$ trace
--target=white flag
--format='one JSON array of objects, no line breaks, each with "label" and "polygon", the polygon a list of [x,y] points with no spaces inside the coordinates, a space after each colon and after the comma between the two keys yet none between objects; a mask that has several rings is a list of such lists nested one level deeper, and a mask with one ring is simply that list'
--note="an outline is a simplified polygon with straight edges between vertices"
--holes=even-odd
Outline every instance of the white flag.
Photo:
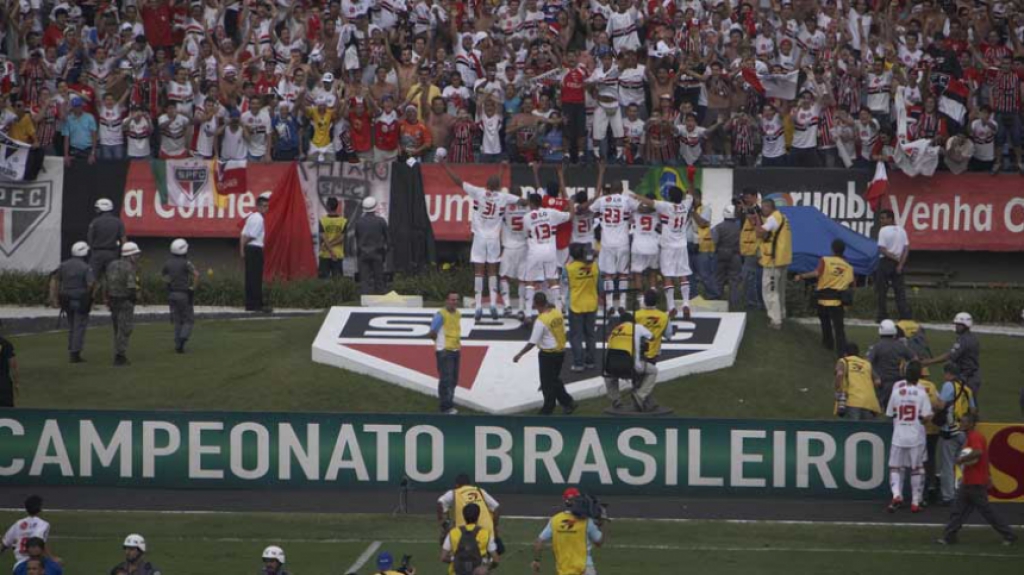
[{"label": "white flag", "polygon": [[0,181],[0,268],[8,270],[35,271],[49,273],[58,267],[61,253],[62,203],[64,164],[62,157],[47,157],[35,181]]},{"label": "white flag", "polygon": [[19,181],[24,180],[26,167],[30,149],[30,145],[11,138],[0,132],[0,179]]},{"label": "white flag", "polygon": [[795,100],[797,93],[799,71],[794,71],[784,74],[775,74],[759,75],[758,77],[765,90],[764,95],[767,98],[773,98],[787,100]]}]

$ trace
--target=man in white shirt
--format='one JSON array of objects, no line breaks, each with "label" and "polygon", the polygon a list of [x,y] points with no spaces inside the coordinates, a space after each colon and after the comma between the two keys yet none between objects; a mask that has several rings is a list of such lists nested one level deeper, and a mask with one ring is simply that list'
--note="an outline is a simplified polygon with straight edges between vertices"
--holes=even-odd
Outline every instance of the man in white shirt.
[{"label": "man in white shirt", "polygon": [[905,478],[905,470],[909,469],[911,473],[912,502],[911,511],[916,514],[922,510],[920,506],[925,482],[925,472],[924,465],[927,458],[925,422],[931,419],[933,412],[930,400],[925,389],[917,385],[921,375],[922,366],[917,360],[907,363],[905,375],[906,379],[895,384],[886,409],[886,415],[892,418],[894,428],[889,458],[890,482],[892,493],[892,500],[887,509],[892,514],[903,504],[903,485]]},{"label": "man in white shirt", "polygon": [[29,539],[38,538],[45,541],[49,538],[50,524],[39,516],[42,511],[42,498],[37,495],[32,495],[25,500],[24,505],[27,516],[13,523],[5,533],[0,544],[0,553],[12,548],[16,565],[28,558],[27,543]]},{"label": "man in white shirt", "polygon": [[246,219],[241,233],[239,249],[245,264],[245,303],[247,311],[256,311],[269,312],[271,308],[265,307],[263,299],[263,277],[265,232],[264,215],[268,212],[270,192],[265,192],[258,197],[256,204],[256,208]]},{"label": "man in white shirt", "polygon": [[878,236],[879,256],[879,264],[875,273],[875,286],[878,303],[876,317],[877,323],[889,318],[887,307],[887,295],[890,285],[893,290],[899,315],[898,319],[912,319],[911,310],[906,298],[903,272],[909,252],[909,239],[904,229],[896,224],[893,210],[882,210],[879,214],[880,227]]},{"label": "man in white shirt", "polygon": [[507,206],[521,202],[521,198],[500,190],[505,163],[501,164],[497,175],[489,177],[485,189],[463,181],[451,170],[447,163],[442,162],[442,166],[454,184],[461,187],[473,200],[471,262],[474,267],[475,321],[482,320],[482,304],[484,277],[488,278],[491,317],[495,320],[499,319],[496,304],[498,297],[498,276],[501,259],[501,237],[504,211]]},{"label": "man in white shirt", "polygon": [[250,161],[270,161],[269,147],[268,143],[272,122],[269,110],[263,106],[262,98],[254,97],[250,102],[250,109],[241,115],[241,122],[245,129],[245,138]]},{"label": "man in white shirt", "polygon": [[820,107],[812,92],[805,90],[801,96],[799,106],[790,111],[793,124],[793,134],[792,147],[790,152],[791,160],[791,165],[798,167],[815,168],[820,166],[817,137],[820,114]]}]

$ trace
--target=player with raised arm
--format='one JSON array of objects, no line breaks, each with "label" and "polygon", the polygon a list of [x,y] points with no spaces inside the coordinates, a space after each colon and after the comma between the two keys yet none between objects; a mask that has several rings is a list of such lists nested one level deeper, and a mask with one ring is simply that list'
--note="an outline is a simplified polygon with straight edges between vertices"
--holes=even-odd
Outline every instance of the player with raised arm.
[{"label": "player with raised arm", "polygon": [[892,493],[892,500],[887,509],[892,514],[902,505],[905,470],[910,468],[912,497],[911,511],[916,514],[922,510],[921,503],[925,481],[925,473],[924,464],[927,458],[925,422],[931,419],[933,412],[930,400],[925,389],[917,385],[921,375],[922,368],[921,363],[915,360],[908,363],[905,370],[905,379],[895,383],[886,410],[886,415],[892,418],[894,428],[889,458],[890,482]]},{"label": "player with raised arm", "polygon": [[441,162],[442,166],[455,185],[460,186],[473,200],[471,263],[474,265],[475,321],[482,319],[482,298],[485,276],[487,277],[490,296],[490,308],[492,319],[498,319],[496,304],[498,292],[498,277],[501,254],[501,237],[504,208],[508,205],[520,202],[521,198],[501,190],[502,177],[507,161],[501,164],[497,175],[488,178],[485,189],[463,181],[451,170],[447,163]]},{"label": "player with raised arm", "polygon": [[[629,227],[631,215],[641,203],[631,194],[624,194],[621,182],[614,182],[609,194],[603,194],[588,204],[589,210],[601,217],[602,239],[598,262],[598,266],[604,278],[604,289],[607,308],[614,308],[614,296],[617,290],[620,297],[619,307],[625,308],[629,282],[630,256]],[[603,164],[599,162],[599,171],[603,173]]]},{"label": "player with raised arm", "polygon": [[[526,300],[532,302],[537,289],[543,289],[545,282],[550,293],[549,302],[561,302],[561,291],[558,274],[556,239],[556,226],[570,220],[571,216],[569,212],[542,207],[542,197],[538,194],[531,194],[529,198],[530,211],[525,219],[528,236],[527,262],[525,272],[525,279],[528,283],[526,289]],[[531,307],[530,314],[531,321],[538,311]]]},{"label": "player with raised arm", "polygon": [[[639,201],[654,208],[658,214],[661,223],[660,254],[660,270],[664,280],[664,290],[669,314],[674,317],[681,313],[684,319],[690,319],[690,290],[689,277],[692,273],[689,264],[686,234],[687,223],[691,213],[693,197],[687,196],[681,188],[674,186],[668,189],[668,201],[639,198]],[[678,287],[680,298],[678,302],[675,298],[675,291]],[[700,217],[694,212],[695,219]]]},{"label": "player with raised arm", "polygon": [[[573,208],[574,212],[570,245],[581,244],[588,253],[595,249],[595,214],[588,209],[590,198],[586,189],[575,192],[573,199],[575,204]],[[595,188],[595,197],[599,196],[603,188],[604,176],[604,163],[599,163],[598,168],[598,176]]]},{"label": "player with raised arm", "polygon": [[519,303],[518,315],[520,320],[525,320],[526,312],[531,305],[526,297],[526,281],[524,281],[526,264],[527,242],[527,233],[525,225],[525,219],[531,209],[521,202],[506,205],[503,215],[501,260],[499,269],[501,301],[499,305],[499,314],[511,315],[511,281],[516,280]]},{"label": "player with raised arm", "polygon": [[649,287],[655,288],[657,281],[657,270],[659,266],[659,216],[652,206],[641,205],[633,216],[630,261],[630,268],[637,297],[638,305],[643,305],[644,295],[644,275],[649,273]]}]

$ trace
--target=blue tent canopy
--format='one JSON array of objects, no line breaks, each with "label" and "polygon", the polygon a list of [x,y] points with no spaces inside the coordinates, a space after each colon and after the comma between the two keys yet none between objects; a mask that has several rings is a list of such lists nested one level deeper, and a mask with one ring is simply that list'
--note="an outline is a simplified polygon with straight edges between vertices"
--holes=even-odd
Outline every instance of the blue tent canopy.
[{"label": "blue tent canopy", "polygon": [[816,208],[805,206],[779,208],[788,219],[791,226],[793,241],[793,261],[788,271],[795,273],[802,273],[814,270],[817,266],[820,257],[831,255],[831,244],[834,239],[842,239],[846,244],[845,258],[853,267],[856,275],[869,275],[873,273],[878,262],[878,247],[876,241],[853,231],[835,222]]}]

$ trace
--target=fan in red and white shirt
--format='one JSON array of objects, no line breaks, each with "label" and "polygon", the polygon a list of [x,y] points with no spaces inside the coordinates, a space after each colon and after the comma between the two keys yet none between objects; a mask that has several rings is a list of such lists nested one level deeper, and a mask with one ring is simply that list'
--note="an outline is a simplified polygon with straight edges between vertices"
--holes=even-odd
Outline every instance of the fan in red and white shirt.
[{"label": "fan in red and white shirt", "polygon": [[815,167],[819,165],[817,150],[818,142],[818,126],[820,118],[820,105],[816,100],[814,94],[809,91],[803,91],[798,107],[791,110],[790,114],[793,122],[793,134],[791,154],[794,165],[804,167]]}]

